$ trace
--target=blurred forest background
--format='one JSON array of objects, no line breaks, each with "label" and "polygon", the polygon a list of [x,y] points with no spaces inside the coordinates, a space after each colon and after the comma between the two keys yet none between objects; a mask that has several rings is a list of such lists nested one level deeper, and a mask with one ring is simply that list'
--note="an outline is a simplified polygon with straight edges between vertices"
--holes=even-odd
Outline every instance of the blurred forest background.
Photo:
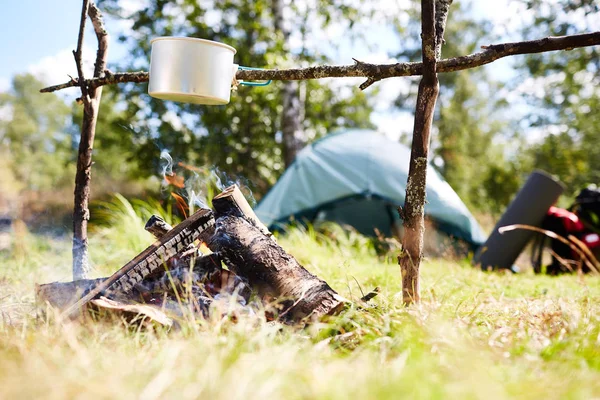
[{"label": "blurred forest background", "polygon": [[[391,100],[380,95],[391,80],[382,81],[361,93],[355,80],[327,80],[284,83],[276,81],[264,88],[239,87],[228,106],[200,106],[161,101],[148,97],[146,83],[104,87],[95,143],[91,198],[99,201],[117,192],[128,196],[172,201],[171,190],[188,196],[191,188],[166,187],[162,175],[165,165],[164,150],[170,154],[180,175],[214,174],[245,183],[259,200],[280,176],[302,146],[341,127],[375,127],[372,114],[383,107],[390,112],[414,112],[418,78],[396,78],[406,83]],[[572,194],[588,183],[600,183],[600,49],[592,47],[570,51],[517,57],[503,71],[490,67],[440,75],[441,93],[436,110],[432,143],[432,162],[476,215],[498,216],[530,172],[538,167],[558,176]],[[159,36],[192,36],[224,42],[238,49],[235,61],[241,65],[283,68],[340,62],[332,55],[341,53],[344,64],[352,61],[351,45],[369,46],[373,41],[384,40],[396,46],[387,56],[398,61],[419,61],[419,5],[413,1],[399,1],[390,9],[388,1],[363,2],[347,0],[290,2],[285,0],[229,0],[214,2],[190,0],[145,0],[132,9],[130,1],[104,0],[97,3],[109,18],[129,20],[133,25],[128,32],[108,32],[129,49],[128,56],[109,68],[115,71],[148,69],[151,38]],[[72,98],[57,94],[39,94],[39,88],[52,83],[30,74],[14,75],[10,88],[0,94],[0,210],[38,226],[70,230],[75,163],[82,109]],[[500,29],[490,17],[476,14],[470,1],[455,1],[448,20],[443,59],[475,52],[481,45],[599,30],[599,3],[593,0],[517,0],[525,10],[514,18],[509,29]],[[412,125],[389,127],[385,131],[397,129],[399,140],[409,144]],[[335,29],[344,31],[346,44],[328,41],[328,32]],[[373,37],[373,27],[388,27],[386,38]]]}]

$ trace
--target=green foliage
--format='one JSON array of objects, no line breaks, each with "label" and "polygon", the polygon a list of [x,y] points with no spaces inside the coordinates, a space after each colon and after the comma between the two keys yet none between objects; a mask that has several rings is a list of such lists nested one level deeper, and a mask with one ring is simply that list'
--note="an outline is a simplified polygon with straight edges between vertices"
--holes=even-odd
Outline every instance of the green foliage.
[{"label": "green foliage", "polygon": [[[94,143],[93,165],[94,178],[108,179],[131,182],[137,180],[142,175],[139,166],[137,144],[126,121],[124,107],[127,100],[121,92],[119,87],[109,85],[103,88],[102,97],[96,128]],[[71,120],[68,127],[74,147],[78,146],[83,114],[82,106],[76,103],[72,103]],[[71,156],[74,162],[76,158],[76,151],[74,149]]]},{"label": "green foliage", "polygon": [[13,187],[32,190],[47,190],[64,184],[74,170],[71,164],[71,142],[66,128],[69,115],[69,107],[53,93],[43,97],[38,93],[42,83],[30,74],[18,75],[13,78],[11,89],[6,93],[0,93],[0,107],[9,110],[7,118],[0,119],[0,151],[18,183]]},{"label": "green foliage", "polygon": [[[279,82],[263,88],[240,86],[228,105],[209,107],[169,102],[148,98],[145,85],[126,86],[127,109],[126,116],[137,144],[137,156],[146,174],[156,174],[160,151],[166,148],[174,158],[198,166],[216,167],[231,176],[244,176],[254,185],[253,190],[260,194],[266,192],[283,171],[280,119],[282,108],[282,96]],[[236,64],[254,67],[285,67],[294,62],[321,62],[326,60],[313,49],[303,48],[300,54],[285,53],[282,34],[274,34],[274,24],[270,1],[231,0],[209,4],[190,0],[177,1],[151,0],[143,10],[126,16],[118,1],[106,0],[100,4],[114,15],[133,20],[134,36],[120,38],[131,47],[131,59],[127,60],[132,68],[147,67],[145,60],[149,60],[151,39],[160,36],[190,36],[223,42],[237,48]],[[349,96],[342,97],[338,91],[316,81],[302,83],[306,99],[306,113],[303,124],[311,139],[318,137],[340,126],[370,126],[369,118],[370,110],[364,95],[353,89]],[[292,24],[301,28],[303,34],[308,34],[303,27],[302,18],[310,11],[297,9]],[[333,8],[323,2],[319,12],[332,12]]]},{"label": "green foliage", "polygon": [[[3,113],[0,122],[0,212],[10,212],[40,227],[45,226],[60,230],[67,226],[72,202],[72,194],[82,116],[82,106],[74,102],[70,105],[55,94],[38,92],[45,84],[31,75],[18,75],[13,78],[12,87],[7,93],[0,93],[0,109]],[[103,92],[94,145],[92,193],[95,199],[105,197],[107,193],[120,191],[129,195],[140,193],[148,185],[140,179],[135,143],[124,123],[123,98],[115,88],[106,87]]]},{"label": "green foliage", "polygon": [[[542,168],[558,176],[567,186],[569,192],[574,193],[589,183],[600,183],[600,121],[592,114],[600,108],[600,52],[596,46],[564,52],[555,52],[528,56],[521,64],[521,68],[529,73],[538,90],[530,93],[527,99],[532,106],[529,123],[545,134],[544,139],[530,150],[535,167]],[[524,35],[532,36],[566,35],[597,30],[597,19],[600,8],[597,1],[583,0],[564,0],[552,5],[545,1],[530,0],[525,3],[531,10],[535,11],[535,24],[524,28]]]},{"label": "green foliage", "polygon": [[479,91],[475,78],[477,73],[460,73],[455,76],[451,96],[445,96],[440,102],[440,109],[437,119],[438,134],[436,139],[439,143],[435,150],[436,155],[442,160],[441,172],[444,177],[458,194],[466,203],[479,209],[484,210],[491,205],[492,200],[497,201],[497,192],[487,192],[488,187],[482,184],[490,175],[502,169],[501,165],[506,162],[502,153],[494,149],[493,142],[497,140],[502,126],[501,122],[491,120],[488,101]]},{"label": "green foliage", "polygon": [[497,216],[501,214],[517,192],[523,183],[522,176],[523,167],[515,161],[491,163],[485,166],[485,168],[481,173],[481,185],[478,189],[479,197],[479,208],[487,211]]},{"label": "green foliage", "polygon": [[587,156],[588,149],[594,151],[588,148],[583,149],[575,142],[573,138],[566,133],[562,133],[557,135],[550,135],[544,139],[541,143],[531,149],[535,165],[558,176],[564,182],[569,184],[572,192],[582,188],[587,183],[590,167]]}]

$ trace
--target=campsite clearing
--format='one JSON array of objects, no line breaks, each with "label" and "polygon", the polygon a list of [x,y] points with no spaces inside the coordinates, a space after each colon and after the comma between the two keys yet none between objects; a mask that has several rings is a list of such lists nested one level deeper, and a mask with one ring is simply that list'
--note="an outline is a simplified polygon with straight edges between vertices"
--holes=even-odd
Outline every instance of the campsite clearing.
[{"label": "campsite clearing", "polygon": [[[483,273],[464,262],[426,260],[423,266],[422,304],[406,308],[401,306],[400,278],[395,260],[377,260],[374,250],[361,235],[338,233],[335,241],[310,231],[294,230],[278,241],[310,270],[327,280],[341,294],[355,301],[361,296],[357,281],[365,292],[378,285],[383,292],[371,302],[377,306],[363,310],[352,309],[326,322],[306,329],[277,326],[249,316],[235,322],[218,318],[183,322],[181,331],[171,333],[160,327],[149,330],[110,321],[83,326],[78,324],[59,325],[50,320],[36,320],[27,314],[32,310],[33,283],[70,277],[70,265],[63,262],[70,253],[70,241],[29,238],[26,258],[2,259],[1,285],[0,398],[58,398],[87,397],[110,398],[342,398],[398,398],[406,395],[415,398],[592,398],[600,396],[600,283],[593,277],[562,276],[558,277]],[[92,238],[93,258],[100,274],[108,274],[152,240],[142,228],[144,219],[123,211],[110,227],[100,230]],[[139,233],[129,227],[140,226]]]}]

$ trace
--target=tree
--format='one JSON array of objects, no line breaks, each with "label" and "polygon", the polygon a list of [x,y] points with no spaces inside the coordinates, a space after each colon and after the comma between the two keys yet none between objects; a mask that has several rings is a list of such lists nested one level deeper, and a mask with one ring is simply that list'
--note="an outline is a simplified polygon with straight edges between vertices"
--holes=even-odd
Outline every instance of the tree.
[{"label": "tree", "polygon": [[[125,90],[128,101],[126,118],[132,126],[139,148],[140,161],[149,175],[157,171],[161,151],[167,149],[174,158],[196,165],[213,166],[229,176],[242,176],[253,185],[252,189],[260,196],[274,183],[304,143],[339,127],[350,126],[367,127],[372,126],[369,120],[370,108],[364,94],[353,88],[351,96],[343,97],[332,89],[317,82],[308,82],[302,85],[306,94],[305,99],[299,100],[299,84],[277,82],[267,89],[239,86],[227,106],[211,107],[165,102],[147,97],[145,86],[127,86]],[[105,0],[101,3],[114,15],[134,21],[133,29],[135,35],[120,38],[131,47],[130,67],[139,67],[141,60],[149,60],[150,40],[155,37],[173,35],[196,37],[227,43],[238,49],[235,62],[245,66],[291,65],[293,59],[305,62],[326,61],[315,49],[300,49],[298,54],[289,55],[288,34],[283,29],[282,8],[294,6],[271,0],[236,0],[214,3],[211,7],[195,1],[175,1],[155,0],[148,2],[147,7],[128,16],[117,1]],[[293,13],[295,19],[289,23],[298,24],[308,11]]]},{"label": "tree", "polygon": [[13,78],[11,91],[4,93],[0,93],[0,107],[9,111],[6,119],[0,119],[0,151],[8,160],[8,165],[21,188],[31,190],[48,190],[64,184],[66,179],[70,179],[71,144],[67,129],[70,112],[69,107],[57,96],[53,94],[46,97],[41,97],[37,94],[42,83],[30,74],[18,75]]},{"label": "tree", "polygon": [[[543,169],[558,176],[567,186],[569,192],[573,193],[590,183],[600,184],[600,121],[596,118],[591,118],[593,111],[600,108],[600,53],[597,47],[590,47],[559,54],[540,54],[529,57],[520,63],[519,67],[529,73],[531,77],[520,89],[526,94],[531,110],[527,123],[543,135],[542,141],[533,145],[530,152],[534,167]],[[530,10],[535,10],[535,18],[532,24],[524,26],[522,34],[530,36],[545,32],[555,35],[566,35],[583,29],[588,30],[596,28],[600,4],[592,0],[563,0],[555,4],[539,0],[528,0],[524,2]]]},{"label": "tree", "polygon": [[[304,116],[304,101],[300,97],[300,88],[297,81],[285,81],[282,86],[282,99],[281,128],[283,147],[283,156],[285,167],[289,167],[295,158],[296,154],[303,147],[302,138],[303,134],[302,127],[302,120]],[[285,21],[284,12],[285,5],[283,0],[272,0],[272,7],[274,29],[275,33],[281,36],[280,40],[284,51],[289,52],[290,30]]]}]

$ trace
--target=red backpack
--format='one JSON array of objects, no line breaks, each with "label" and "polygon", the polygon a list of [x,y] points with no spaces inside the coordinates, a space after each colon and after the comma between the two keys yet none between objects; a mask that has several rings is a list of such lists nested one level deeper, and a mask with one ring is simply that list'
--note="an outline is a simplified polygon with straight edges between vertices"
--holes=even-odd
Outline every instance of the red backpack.
[{"label": "red backpack", "polygon": [[[594,229],[594,225],[583,219],[580,215],[588,216],[588,212],[582,212],[583,208],[580,208],[578,204],[585,204],[576,202],[571,208],[575,212],[555,207],[550,208],[541,228],[551,231],[568,240],[571,235],[585,244],[597,258],[600,253],[600,234]],[[569,272],[573,272],[580,268],[585,272],[589,272],[589,267],[581,261],[579,254],[568,245],[557,239],[551,238],[550,245],[552,257],[552,261],[550,265],[546,266],[546,273],[552,275]],[[542,273],[542,252],[545,244],[548,240],[546,235],[538,235],[534,244],[532,252],[532,263],[535,273]],[[584,210],[589,210],[589,206],[593,203],[589,202]]]}]

